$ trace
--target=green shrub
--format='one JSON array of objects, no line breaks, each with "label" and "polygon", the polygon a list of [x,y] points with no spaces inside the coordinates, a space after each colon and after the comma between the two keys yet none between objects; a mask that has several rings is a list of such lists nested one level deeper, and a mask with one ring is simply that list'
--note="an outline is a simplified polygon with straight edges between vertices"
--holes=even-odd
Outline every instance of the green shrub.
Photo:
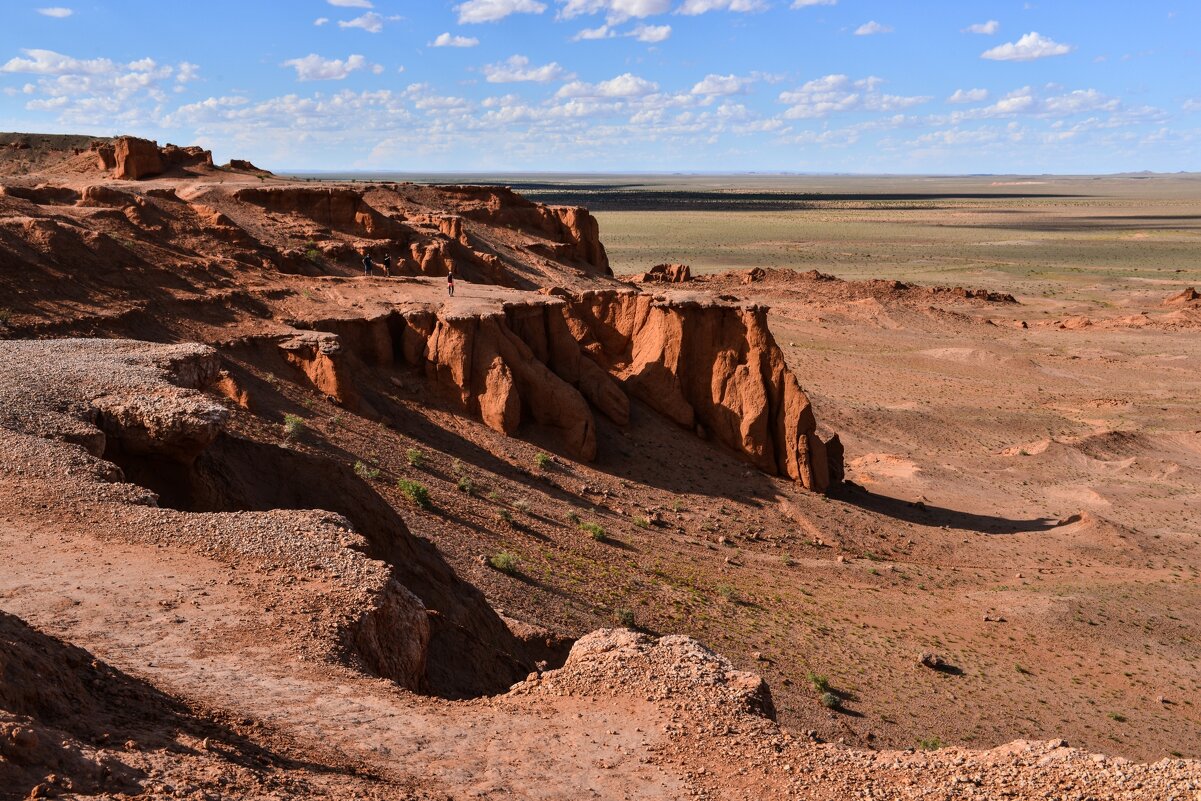
[{"label": "green shrub", "polygon": [[397,482],[397,487],[404,497],[413,504],[423,509],[428,509],[431,505],[428,490],[423,484],[406,479],[399,479]]},{"label": "green shrub", "polygon": [[568,522],[578,526],[581,522],[580,516],[573,510],[566,513],[565,518]]},{"label": "green shrub", "polygon": [[828,677],[821,674],[817,674],[810,671],[807,675],[807,680],[816,692],[821,693],[829,692],[831,688]]},{"label": "green shrub", "polygon": [[493,490],[489,491],[486,497],[493,502],[497,502],[501,500],[501,495],[497,491]]},{"label": "green shrub", "polygon": [[726,584],[719,584],[717,587],[717,591],[723,598],[732,603],[736,603],[738,600],[738,595],[736,590],[732,585]]},{"label": "green shrub", "polygon": [[375,480],[379,478],[381,474],[380,469],[369,465],[358,459],[354,464],[354,472],[361,478],[371,480]]},{"label": "green shrub", "polygon": [[825,709],[837,710],[841,708],[841,700],[838,695],[832,692],[823,692],[820,698],[820,703]]},{"label": "green shrub", "polygon": [[459,491],[469,495],[473,494],[474,485],[473,480],[468,476],[464,475],[459,478],[457,483],[457,487]]},{"label": "green shrub", "polygon": [[552,462],[552,458],[547,454],[539,451],[534,458],[537,467],[541,469],[547,469]]},{"label": "green shrub", "polygon": [[321,259],[321,252],[315,248],[311,247],[305,251],[305,258],[311,262],[316,263]]},{"label": "green shrub", "polygon": [[496,514],[499,520],[509,525],[513,525],[513,515],[506,509],[502,509]]},{"label": "green shrub", "polygon": [[530,505],[528,500],[524,499],[519,499],[512,502],[512,507],[523,514],[528,514],[530,510]]},{"label": "green shrub", "polygon": [[489,562],[491,567],[501,572],[511,575],[517,574],[519,567],[519,558],[515,555],[506,551],[502,551],[490,557]]},{"label": "green shrub", "polygon": [[930,737],[919,740],[919,748],[923,750],[932,751],[941,749],[943,747],[943,743],[939,737]]},{"label": "green shrub", "polygon": [[296,438],[304,434],[306,427],[305,421],[299,415],[288,413],[284,415],[283,427],[286,436],[290,439]]},{"label": "green shrub", "polygon": [[635,615],[633,611],[629,609],[621,609],[617,611],[617,618],[620,625],[625,628],[630,629],[636,628],[636,624]]},{"label": "green shrub", "polygon": [[0,307],[0,325],[7,326],[10,322],[12,318],[12,313],[11,309],[4,307]]},{"label": "green shrub", "polygon": [[425,461],[425,456],[423,452],[415,448],[411,448],[406,451],[406,458],[409,465],[416,468],[421,468]]},{"label": "green shrub", "polygon": [[649,528],[650,523],[648,519],[644,517],[636,517],[633,521],[634,526],[638,528],[644,529]]},{"label": "green shrub", "polygon": [[606,540],[606,533],[603,527],[594,522],[583,522],[579,524],[579,528],[590,535],[592,539],[602,542]]},{"label": "green shrub", "polygon": [[1116,712],[1111,712],[1106,715],[1110,719],[1120,723],[1128,721],[1127,720],[1126,716]]}]

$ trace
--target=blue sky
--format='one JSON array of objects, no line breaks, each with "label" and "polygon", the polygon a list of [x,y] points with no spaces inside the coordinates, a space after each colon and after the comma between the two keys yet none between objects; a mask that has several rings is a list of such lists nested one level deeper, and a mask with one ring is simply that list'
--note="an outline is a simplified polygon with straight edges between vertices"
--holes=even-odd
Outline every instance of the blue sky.
[{"label": "blue sky", "polygon": [[1201,171],[1201,3],[1196,0],[656,0],[216,0],[185,4],[145,0],[5,0],[0,15],[0,130],[128,134],[211,148],[219,161],[242,156],[269,168],[539,171],[772,171],[898,173]]}]

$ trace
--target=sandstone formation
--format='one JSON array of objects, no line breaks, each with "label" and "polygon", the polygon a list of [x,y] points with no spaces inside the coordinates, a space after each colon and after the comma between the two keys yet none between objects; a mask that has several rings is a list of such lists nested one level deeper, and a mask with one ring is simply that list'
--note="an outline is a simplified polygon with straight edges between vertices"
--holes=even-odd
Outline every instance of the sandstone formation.
[{"label": "sandstone formation", "polygon": [[210,152],[194,146],[184,147],[169,144],[160,149],[156,142],[135,137],[124,136],[111,140],[96,142],[91,145],[99,168],[111,172],[111,178],[122,180],[139,180],[159,175],[174,168],[212,167],[212,158]]},{"label": "sandstone formation", "polygon": [[658,264],[639,277],[639,281],[643,283],[683,283],[692,280],[690,266],[682,264]]},{"label": "sandstone formation", "polygon": [[1199,293],[1192,287],[1188,287],[1180,292],[1167,298],[1163,301],[1164,305],[1187,305],[1201,302],[1201,293]]}]

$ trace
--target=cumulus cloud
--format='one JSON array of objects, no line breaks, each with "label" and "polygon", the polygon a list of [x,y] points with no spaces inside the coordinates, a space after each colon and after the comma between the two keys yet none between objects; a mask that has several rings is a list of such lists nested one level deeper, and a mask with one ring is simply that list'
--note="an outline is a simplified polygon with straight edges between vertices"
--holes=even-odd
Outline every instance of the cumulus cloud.
[{"label": "cumulus cloud", "polygon": [[892,27],[882,24],[873,20],[859,26],[854,32],[855,35],[862,36],[889,33],[893,31]]},{"label": "cumulus cloud", "polygon": [[630,36],[642,42],[649,43],[656,43],[664,41],[669,38],[672,30],[671,25],[637,25],[634,29],[625,35]]},{"label": "cumulus cloud", "polygon": [[332,6],[348,8],[363,8],[368,9],[373,8],[373,4],[368,0],[327,0],[328,4]]},{"label": "cumulus cloud", "polygon": [[818,6],[832,6],[837,4],[837,0],[793,0],[790,8],[797,9]]},{"label": "cumulus cloud", "polygon": [[456,35],[452,36],[449,32],[444,32],[436,37],[429,45],[433,47],[444,47],[467,48],[474,47],[479,44],[479,39],[474,37],[467,37]]},{"label": "cumulus cloud", "polygon": [[977,102],[982,102],[988,99],[989,93],[987,89],[979,88],[965,90],[961,89],[956,90],[951,96],[947,98],[947,103],[957,104]]},{"label": "cumulus cloud", "polygon": [[722,10],[734,12],[756,12],[766,10],[768,6],[763,0],[685,0],[676,13],[687,15],[697,15],[709,12]]},{"label": "cumulus cloud", "polygon": [[623,98],[642,97],[657,92],[659,87],[656,83],[627,72],[608,80],[595,83],[588,83],[580,81],[573,81],[560,88],[556,94],[556,98]]},{"label": "cumulus cloud", "polygon": [[546,4],[537,0],[468,0],[455,7],[460,24],[492,22],[501,20],[513,14],[521,13],[542,14],[546,9]]},{"label": "cumulus cloud", "polygon": [[577,16],[604,13],[609,25],[619,24],[631,18],[641,19],[646,17],[665,13],[670,10],[671,0],[559,0],[563,5],[558,15],[566,20]]},{"label": "cumulus cloud", "polygon": [[962,32],[969,33],[987,35],[993,35],[999,30],[1000,24],[997,20],[990,20],[983,23],[978,23],[970,25],[966,28],[962,29]]},{"label": "cumulus cloud", "polygon": [[585,41],[598,40],[615,37],[618,34],[608,24],[604,24],[595,28],[586,28],[579,31],[576,35],[572,37],[572,41]]},{"label": "cumulus cloud", "polygon": [[693,86],[690,93],[694,95],[732,95],[744,93],[750,83],[749,79],[731,75],[710,74]]},{"label": "cumulus cloud", "polygon": [[1007,117],[1021,114],[1049,117],[1060,117],[1083,113],[1116,112],[1121,109],[1121,102],[1094,89],[1075,90],[1064,93],[1060,87],[1049,86],[1044,92],[1028,86],[1013,91],[987,107],[973,111],[970,116],[987,117]]},{"label": "cumulus cloud", "polygon": [[532,66],[528,57],[521,55],[515,55],[498,64],[487,65],[482,69],[488,83],[527,82],[545,83],[568,77],[563,67],[556,62],[552,62],[541,66]]},{"label": "cumulus cloud", "polygon": [[316,26],[322,26],[327,24],[330,20],[326,17],[320,17],[315,19],[313,24]]},{"label": "cumulus cloud", "polygon": [[807,82],[794,91],[784,92],[779,95],[779,101],[789,106],[783,117],[790,119],[821,118],[836,113],[859,111],[889,112],[903,109],[928,102],[931,98],[927,96],[904,96],[885,94],[877,90],[884,81],[876,76],[854,80],[843,74],[832,74]]},{"label": "cumulus cloud", "polygon": [[1006,43],[990,49],[981,54],[981,58],[1002,61],[1026,61],[1067,54],[1074,50],[1074,46],[1058,43],[1035,32],[1024,34],[1017,42]]},{"label": "cumulus cloud", "polygon": [[382,31],[384,26],[384,18],[378,13],[371,11],[349,21],[339,21],[338,26],[342,28],[359,28],[371,33],[378,33]]},{"label": "cumulus cloud", "polygon": [[70,16],[74,13],[72,9],[64,7],[46,7],[37,9],[37,13],[49,17],[62,19]]},{"label": "cumulus cloud", "polygon": [[364,56],[356,54],[351,55],[346,59],[326,59],[316,54],[310,54],[302,58],[296,58],[285,61],[281,66],[294,68],[299,81],[326,80],[341,80],[346,78],[354,71],[367,68],[369,63]]}]

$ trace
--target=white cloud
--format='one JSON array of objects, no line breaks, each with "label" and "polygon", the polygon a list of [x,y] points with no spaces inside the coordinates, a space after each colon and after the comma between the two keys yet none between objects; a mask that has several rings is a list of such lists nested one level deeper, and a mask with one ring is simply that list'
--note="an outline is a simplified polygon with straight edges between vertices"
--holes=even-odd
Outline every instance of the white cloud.
[{"label": "white cloud", "polygon": [[357,54],[351,55],[344,61],[340,59],[325,59],[316,54],[311,54],[302,58],[296,58],[283,62],[282,66],[295,68],[299,81],[324,80],[341,80],[346,78],[354,71],[367,68],[368,64],[366,57]]},{"label": "white cloud", "polygon": [[[1027,115],[1048,118],[1060,118],[1078,114],[1104,112],[1115,113],[1122,111],[1121,102],[1094,89],[1073,90],[1065,93],[1060,86],[1049,85],[1041,91],[1029,86],[1012,91],[989,106],[964,112],[957,115],[957,119],[1012,117],[1019,115]],[[1144,108],[1136,111],[1141,116],[1154,116],[1158,110]]]},{"label": "white cloud", "polygon": [[859,26],[854,32],[854,35],[861,36],[889,33],[893,31],[892,27],[882,24],[873,20]]},{"label": "white cloud", "polygon": [[349,21],[339,21],[338,26],[342,28],[360,28],[371,33],[378,33],[382,31],[384,26],[384,19],[380,14],[371,11]]},{"label": "white cloud", "polygon": [[604,24],[595,28],[586,28],[579,31],[572,39],[574,41],[583,41],[598,40],[615,37],[616,33],[608,24]]},{"label": "white cloud", "polygon": [[322,26],[327,24],[330,20],[326,17],[320,17],[315,19],[313,24],[316,26]]},{"label": "white cloud", "polygon": [[36,13],[49,17],[62,19],[70,16],[74,13],[72,9],[64,7],[46,7],[44,8],[38,8]]},{"label": "white cloud", "polygon": [[745,92],[750,82],[749,79],[739,77],[732,74],[728,75],[710,74],[693,86],[690,93],[694,95],[733,95]]},{"label": "white cloud", "polygon": [[970,25],[960,32],[987,35],[993,35],[1000,29],[1000,23],[994,19],[983,23],[978,23]]},{"label": "white cloud", "polygon": [[1035,32],[1031,32],[1022,36],[1017,42],[1000,45],[982,53],[981,58],[993,60],[1008,61],[1027,61],[1042,58],[1067,54],[1075,48],[1069,45],[1058,43]]},{"label": "white cloud", "polygon": [[444,32],[436,37],[429,45],[433,47],[444,47],[467,48],[474,47],[479,44],[479,39],[474,37],[453,36],[448,32]]},{"label": "white cloud", "polygon": [[1188,111],[1201,111],[1201,100],[1195,99],[1189,99],[1184,102],[1182,106],[1183,110]]},{"label": "white cloud", "polygon": [[818,6],[832,6],[837,4],[837,0],[793,0],[790,8],[797,9]]},{"label": "white cloud", "polygon": [[503,63],[486,65],[483,70],[488,83],[525,82],[545,83],[568,77],[565,70],[556,62],[552,62],[545,65],[535,67],[530,65],[530,58],[520,55],[513,55]]},{"label": "white cloud", "polygon": [[619,24],[631,18],[641,19],[646,17],[665,13],[670,10],[671,0],[560,0],[563,6],[559,13],[560,18],[568,19],[583,15],[605,13],[607,24],[612,25]]},{"label": "white cloud", "polygon": [[884,94],[877,90],[884,81],[876,76],[855,80],[841,74],[832,74],[807,82],[796,90],[779,94],[779,101],[789,106],[783,116],[790,119],[822,118],[834,113],[858,111],[891,112],[928,102],[931,98],[927,96],[904,96]]},{"label": "white cloud", "polygon": [[988,99],[989,93],[987,89],[979,88],[966,90],[958,89],[951,96],[947,98],[947,103],[957,104],[978,102],[982,102]]},{"label": "white cloud", "polygon": [[697,15],[709,12],[722,10],[734,12],[756,12],[766,10],[768,6],[763,0],[685,0],[676,13],[688,15]]},{"label": "white cloud", "polygon": [[332,6],[348,8],[363,8],[368,9],[373,8],[373,4],[368,0],[327,0],[328,4]]},{"label": "white cloud", "polygon": [[542,14],[546,9],[546,4],[537,0],[468,0],[455,7],[460,24],[491,22],[497,21],[516,13],[523,13]]},{"label": "white cloud", "polygon": [[559,98],[622,98],[641,97],[657,92],[659,88],[657,84],[630,73],[625,73],[612,79],[593,84],[577,81],[573,81],[560,88],[555,96]]},{"label": "white cloud", "polygon": [[637,25],[634,29],[625,35],[633,37],[642,42],[649,43],[656,43],[664,41],[669,38],[672,30],[671,25]]}]

